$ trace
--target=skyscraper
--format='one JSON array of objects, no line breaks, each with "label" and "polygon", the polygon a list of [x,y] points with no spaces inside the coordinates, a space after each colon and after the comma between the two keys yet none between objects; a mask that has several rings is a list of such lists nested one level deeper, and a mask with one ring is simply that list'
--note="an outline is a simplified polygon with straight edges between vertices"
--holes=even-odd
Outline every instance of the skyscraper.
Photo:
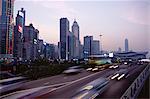
[{"label": "skyscraper", "polygon": [[45,55],[47,59],[54,59],[55,57],[55,48],[54,44],[52,44],[46,43],[46,48]]},{"label": "skyscraper", "polygon": [[93,36],[85,36],[84,39],[84,58],[86,58],[90,55],[92,54],[92,48]]},{"label": "skyscraper", "polygon": [[22,8],[23,9],[19,10],[16,18],[16,23],[14,31],[15,29],[14,33],[15,31],[14,36],[14,57],[21,60],[22,59],[23,49],[23,36],[25,21],[25,10]]},{"label": "skyscraper", "polygon": [[38,43],[39,35],[39,31],[33,27],[33,24],[28,25],[30,26],[25,26],[24,29],[24,36],[23,34],[24,39],[24,43],[23,46],[24,44],[23,51],[23,58],[27,60],[36,60],[34,59],[38,58]]},{"label": "skyscraper", "polygon": [[125,52],[128,52],[129,50],[128,39],[125,39]]},{"label": "skyscraper", "polygon": [[84,52],[83,54],[84,50],[84,46],[80,43],[80,59],[83,59],[84,57]]},{"label": "skyscraper", "polygon": [[75,52],[74,45],[74,34],[71,32],[69,32],[68,37],[68,59],[70,60],[74,58],[74,50]]},{"label": "skyscraper", "polygon": [[80,46],[79,33],[79,26],[77,22],[76,21],[75,19],[72,26],[72,32],[74,35],[74,49],[73,47],[74,51],[74,55],[73,53],[74,58],[75,58],[79,59],[80,57]]},{"label": "skyscraper", "polygon": [[44,57],[44,43],[42,39],[39,39],[38,42],[38,53],[41,58]]},{"label": "skyscraper", "polygon": [[8,56],[8,57],[13,55],[14,38],[14,23],[13,16],[14,4],[14,0],[0,0],[0,52],[1,56]]},{"label": "skyscraper", "polygon": [[100,42],[97,40],[93,40],[92,45],[92,55],[96,55],[100,54]]},{"label": "skyscraper", "polygon": [[72,31],[76,38],[79,40],[79,26],[77,22],[76,21],[75,19],[72,26]]},{"label": "skyscraper", "polygon": [[121,48],[119,46],[118,50],[119,54],[121,52]]},{"label": "skyscraper", "polygon": [[69,28],[69,22],[67,18],[61,18],[60,21],[60,58],[63,59],[68,60],[68,56],[69,52],[68,47],[68,42]]}]

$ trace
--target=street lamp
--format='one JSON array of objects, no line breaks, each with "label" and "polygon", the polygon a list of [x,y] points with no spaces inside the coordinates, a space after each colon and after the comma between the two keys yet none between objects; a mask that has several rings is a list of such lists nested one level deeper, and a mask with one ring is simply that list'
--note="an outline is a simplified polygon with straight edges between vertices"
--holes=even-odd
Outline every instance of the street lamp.
[{"label": "street lamp", "polygon": [[101,40],[102,35],[100,33],[99,37],[100,35],[100,52],[102,55],[102,38]]}]

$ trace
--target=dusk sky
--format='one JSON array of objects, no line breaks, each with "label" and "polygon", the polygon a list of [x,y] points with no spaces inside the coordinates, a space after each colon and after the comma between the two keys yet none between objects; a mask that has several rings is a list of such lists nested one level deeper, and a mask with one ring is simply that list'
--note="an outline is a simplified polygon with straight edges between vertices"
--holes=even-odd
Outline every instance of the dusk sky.
[{"label": "dusk sky", "polygon": [[87,35],[93,35],[93,36],[95,40],[99,40],[100,39],[99,35],[102,34],[102,45],[104,50],[112,51],[117,50],[119,46],[120,47],[124,50],[124,39],[128,37],[129,43],[129,48],[130,50],[139,51],[149,51],[150,49],[150,4],[149,0],[93,0],[87,0],[89,1],[83,0],[73,0],[75,1],[67,0],[60,1],[52,0],[15,0],[15,4],[14,11],[15,12],[14,17],[16,17],[17,10],[21,9],[23,7],[26,11],[26,25],[30,24],[28,23],[33,23],[33,24],[40,32],[40,38],[44,40],[45,42],[57,44],[59,40],[59,33],[60,35],[59,26],[59,19],[63,17],[67,17],[70,23],[70,29],[75,18],[80,27],[80,38],[82,45],[83,43],[83,37]]}]

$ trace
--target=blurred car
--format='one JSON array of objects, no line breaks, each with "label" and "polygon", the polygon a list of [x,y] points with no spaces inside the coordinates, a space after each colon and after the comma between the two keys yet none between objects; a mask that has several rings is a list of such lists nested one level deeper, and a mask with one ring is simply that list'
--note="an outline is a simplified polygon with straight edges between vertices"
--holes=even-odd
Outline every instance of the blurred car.
[{"label": "blurred car", "polygon": [[104,78],[99,78],[89,83],[82,87],[78,90],[77,91],[73,97],[73,99],[93,99],[104,91],[108,85],[109,81],[108,79]]},{"label": "blurred car", "polygon": [[85,70],[89,71],[92,71],[93,68],[88,68]]},{"label": "blurred car", "polygon": [[0,92],[2,93],[17,89],[17,88],[21,87],[24,82],[26,82],[27,77],[26,79],[26,77],[18,76],[18,77],[10,73],[6,72],[1,72],[0,75],[2,80],[0,80]]},{"label": "blurred car", "polygon": [[112,69],[115,69],[119,67],[118,65],[113,65],[108,68]]},{"label": "blurred car", "polygon": [[120,69],[120,70],[113,74],[114,75],[110,78],[113,80],[114,79],[120,80],[124,78],[127,78],[129,76],[128,71],[127,69]]},{"label": "blurred car", "polygon": [[73,67],[70,67],[66,70],[62,72],[65,74],[75,74],[79,73],[84,69],[80,66],[71,66]]},{"label": "blurred car", "polygon": [[93,68],[92,71],[99,71],[99,68],[97,67],[95,68]]},{"label": "blurred car", "polygon": [[129,62],[124,62],[124,65],[127,65],[128,63]]}]

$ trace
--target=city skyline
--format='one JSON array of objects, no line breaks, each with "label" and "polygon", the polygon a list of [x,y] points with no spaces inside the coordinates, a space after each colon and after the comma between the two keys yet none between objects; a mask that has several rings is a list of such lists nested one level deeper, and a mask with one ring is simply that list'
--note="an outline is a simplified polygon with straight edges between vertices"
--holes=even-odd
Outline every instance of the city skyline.
[{"label": "city skyline", "polygon": [[[112,51],[113,50],[117,50],[120,46],[123,50],[124,48],[124,39],[128,37],[130,48],[129,50],[142,51],[148,51],[149,47],[149,43],[148,39],[150,23],[148,18],[149,14],[148,12],[149,10],[149,4],[148,0],[142,1],[123,1],[123,2],[114,0],[109,2],[95,1],[94,2],[90,1],[67,2],[67,1],[60,2],[41,1],[35,0],[28,2],[29,1],[25,1],[21,0],[23,1],[15,1],[14,18],[16,15],[17,10],[21,8],[22,7],[26,10],[27,14],[26,19],[26,24],[33,23],[35,27],[39,29],[40,33],[40,38],[44,39],[45,42],[57,44],[59,40],[59,19],[62,17],[66,17],[70,20],[70,24],[72,24],[74,20],[75,19],[76,19],[80,27],[80,38],[82,45],[83,43],[83,37],[87,35],[93,35],[96,40],[100,39],[99,35],[102,34],[102,46],[104,50]],[[37,12],[42,11],[42,14],[41,14]],[[54,36],[50,36],[48,35],[52,35],[55,34]],[[87,13],[91,11],[91,14]]]}]

